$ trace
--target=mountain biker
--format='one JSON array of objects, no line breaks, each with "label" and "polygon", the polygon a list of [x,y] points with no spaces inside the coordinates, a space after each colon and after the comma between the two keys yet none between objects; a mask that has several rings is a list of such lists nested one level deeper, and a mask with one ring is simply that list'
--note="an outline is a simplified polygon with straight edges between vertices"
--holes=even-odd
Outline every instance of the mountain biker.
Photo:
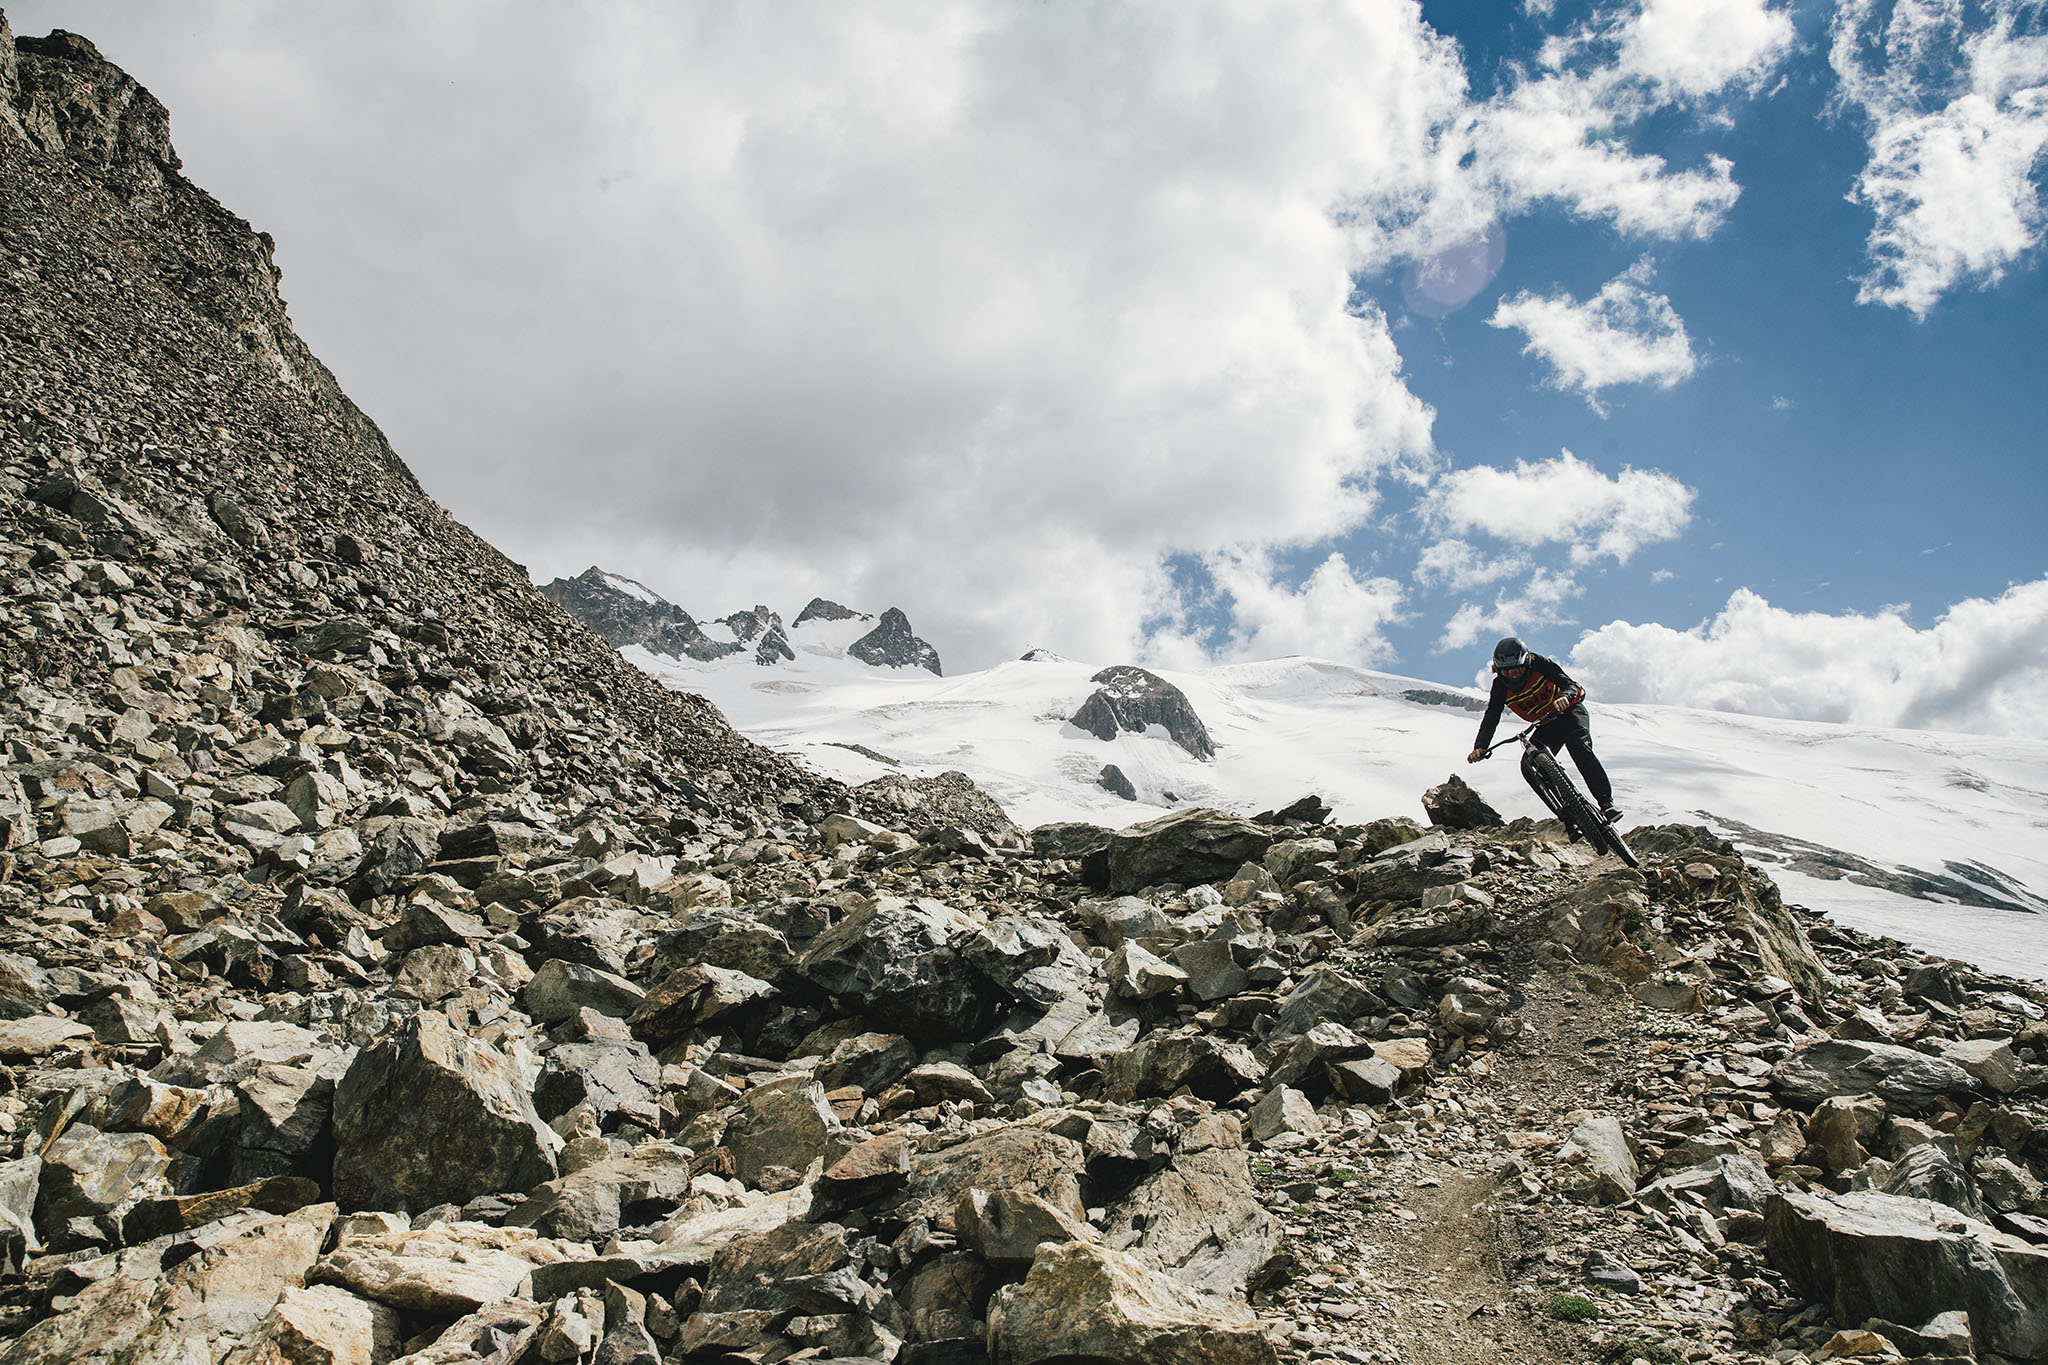
[{"label": "mountain biker", "polygon": [[1524,720],[1540,723],[1530,741],[1554,755],[1561,746],[1567,748],[1605,822],[1617,822],[1622,814],[1613,804],[1610,780],[1592,749],[1584,690],[1551,659],[1529,651],[1517,637],[1502,638],[1494,649],[1491,667],[1494,676],[1489,701],[1468,763],[1482,760],[1500,719],[1504,705]]}]

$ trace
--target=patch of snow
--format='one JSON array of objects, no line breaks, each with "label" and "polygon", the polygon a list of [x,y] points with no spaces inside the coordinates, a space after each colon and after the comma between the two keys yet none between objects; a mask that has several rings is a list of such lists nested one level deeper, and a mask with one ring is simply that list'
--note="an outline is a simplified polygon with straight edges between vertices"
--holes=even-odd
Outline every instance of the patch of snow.
[{"label": "patch of snow", "polygon": [[619,591],[644,603],[652,605],[662,604],[664,600],[644,585],[625,577],[603,571],[601,575],[606,583]]},{"label": "patch of snow", "polygon": [[[1409,690],[1468,693],[1468,689],[1302,657],[1187,672],[1155,670],[1185,693],[1219,747],[1215,760],[1198,761],[1161,736],[1121,734],[1105,744],[1066,722],[1090,693],[1098,666],[1069,660],[1012,660],[976,673],[941,679],[919,669],[878,670],[836,653],[798,649],[798,659],[775,670],[671,661],[628,650],[631,660],[673,688],[706,694],[743,733],[841,781],[860,782],[891,772],[925,775],[962,770],[1025,826],[1079,819],[1115,828],[1193,804],[1250,813],[1278,807],[1312,791],[1330,802],[1340,823],[1403,815],[1425,820],[1419,796],[1454,773],[1467,779],[1507,818],[1548,814],[1521,780],[1511,747],[1478,766],[1464,763],[1480,719],[1473,713],[1404,699]],[[2048,742],[1796,722],[1670,707],[1602,704],[1592,701],[1593,741],[1611,777],[1628,826],[1703,822],[1702,811],[1883,864],[1938,873],[1949,863],[1988,865],[2037,896],[2048,895]],[[2041,916],[1936,903],[1860,885],[1771,870],[1788,897],[1852,924],[1999,970],[2048,976],[2048,944],[2022,950],[2014,945],[2048,940]],[[1132,803],[1098,786],[1106,763],[1118,765],[1140,793]],[[857,743],[900,761],[890,769],[838,745]]]}]

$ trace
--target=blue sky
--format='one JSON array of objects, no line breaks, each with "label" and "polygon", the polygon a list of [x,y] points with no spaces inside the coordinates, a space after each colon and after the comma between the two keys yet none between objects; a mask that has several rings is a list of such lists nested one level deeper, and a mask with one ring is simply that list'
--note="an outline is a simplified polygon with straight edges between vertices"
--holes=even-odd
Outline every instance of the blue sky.
[{"label": "blue sky", "polygon": [[[1436,408],[1436,444],[1453,464],[1543,458],[1565,447],[1607,471],[1624,464],[1667,471],[1698,492],[1686,533],[1602,569],[1570,613],[1589,625],[1614,617],[1687,626],[1717,613],[1733,587],[1746,586],[1793,611],[1872,613],[1899,603],[1923,626],[1960,598],[1995,596],[2048,570],[2048,276],[2032,251],[1989,288],[1971,282],[1946,292],[1926,316],[1856,300],[1873,215],[1846,197],[1869,154],[1859,118],[1834,106],[1838,86],[1827,62],[1829,9],[1811,4],[1794,10],[1800,39],[1770,89],[1716,106],[1733,126],[1702,128],[1698,118],[1648,120],[1628,143],[1684,165],[1711,151],[1731,158],[1742,192],[1721,227],[1704,240],[1658,242],[1597,228],[1551,208],[1510,219],[1501,274],[1466,307],[1439,321],[1406,313],[1394,325],[1414,391]],[[1522,335],[1485,324],[1497,300],[1524,290],[1586,297],[1645,257],[1692,339],[1700,369],[1668,390],[1641,383],[1605,391],[1603,417],[1578,394],[1543,387],[1550,367],[1521,352]],[[1424,5],[1425,17],[1463,45],[1477,87],[1507,63],[1531,61],[1544,30],[1525,15],[1503,25],[1500,5]],[[1418,601],[1418,619],[1391,631],[1407,660],[1430,657],[1442,619]],[[1532,627],[1565,646],[1573,628]],[[1398,307],[1385,277],[1365,285]]]},{"label": "blue sky", "polygon": [[1187,666],[1300,652],[1463,682],[1509,628],[1563,657],[1600,695],[1856,723],[2032,733],[2048,674],[2044,149],[2048,149],[2048,23],[2042,0],[1530,0],[1514,3],[906,0],[781,5],[360,0],[14,0],[15,31],[79,30],[166,101],[187,174],[276,240],[294,323],[438,499],[543,579],[602,563],[709,617],[761,602],[792,615],[813,593],[906,612],[956,671],[1044,646],[1081,659]]}]

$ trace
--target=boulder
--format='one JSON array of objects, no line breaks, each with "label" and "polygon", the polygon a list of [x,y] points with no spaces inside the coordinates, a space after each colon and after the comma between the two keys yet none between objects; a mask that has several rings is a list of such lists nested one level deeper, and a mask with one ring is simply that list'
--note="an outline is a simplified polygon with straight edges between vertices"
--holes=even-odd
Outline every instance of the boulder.
[{"label": "boulder", "polygon": [[643,1043],[612,1039],[558,1044],[547,1053],[532,1093],[534,1107],[539,1117],[550,1122],[580,1105],[588,1105],[602,1128],[612,1128],[614,1116],[628,1117],[648,1127],[658,1126],[660,1115],[658,1098],[663,1088],[661,1067]]},{"label": "boulder", "polygon": [[1953,1062],[1895,1044],[1833,1039],[1802,1046],[1777,1063],[1772,1074],[1772,1085],[1782,1096],[1806,1106],[1833,1096],[1875,1094],[1891,1107],[1912,1114],[1934,1111],[1944,1097],[1969,1097],[1977,1091],[1975,1079]]},{"label": "boulder", "polygon": [[1458,775],[1452,775],[1443,783],[1426,791],[1422,797],[1422,804],[1431,825],[1450,830],[1472,830],[1499,827],[1505,824],[1500,814]]},{"label": "boulder", "polygon": [[236,1358],[237,1365],[364,1365],[396,1357],[403,1332],[398,1312],[384,1305],[373,1303],[331,1284],[284,1288],[274,1308]]},{"label": "boulder", "polygon": [[952,1232],[960,1198],[968,1189],[1029,1191],[1069,1216],[1085,1222],[1086,1210],[1081,1201],[1079,1179],[1085,1156],[1079,1143],[1040,1128],[1013,1124],[940,1150],[916,1154],[893,1218],[906,1223],[922,1218],[933,1226]]},{"label": "boulder", "polygon": [[243,1344],[253,1342],[285,1291],[303,1283],[335,1218],[335,1206],[323,1203],[283,1215],[243,1213],[199,1228],[177,1246],[178,1258],[166,1267],[168,1241],[123,1252],[114,1271],[87,1281],[69,1299],[63,1310],[43,1317],[6,1348],[6,1365],[69,1365],[89,1361],[222,1361]]},{"label": "boulder", "polygon": [[1966,1311],[1977,1348],[2031,1361],[2048,1355],[2048,1251],[1942,1205],[1921,1199],[1865,1191],[1831,1196],[1786,1192],[1771,1199],[1765,1211],[1765,1243],[1771,1263],[1805,1294],[1828,1304],[1836,1322],[1862,1322],[1872,1317],[1919,1323],[1953,1310]]},{"label": "boulder", "polygon": [[1221,1103],[1263,1083],[1266,1075],[1251,1052],[1242,1045],[1218,1040],[1202,1030],[1190,1029],[1171,1032],[1157,1031],[1143,1036],[1135,1047],[1103,1058],[1104,1077],[1111,1095],[1123,1099],[1170,1095],[1184,1086],[1199,1098]]},{"label": "boulder", "polygon": [[1248,1116],[1248,1128],[1253,1140],[1267,1145],[1283,1135],[1294,1134],[1312,1136],[1322,1131],[1323,1122],[1304,1093],[1283,1085],[1276,1085],[1251,1110]]},{"label": "boulder", "polygon": [[650,1222],[672,1211],[689,1193],[693,1161],[688,1149],[652,1141],[625,1155],[600,1161],[537,1187],[506,1219],[506,1226],[532,1227],[543,1236],[578,1242],[597,1242],[627,1224],[636,1225]]},{"label": "boulder", "polygon": [[775,995],[772,984],[743,972],[702,963],[676,968],[643,997],[636,1010],[629,1012],[634,1035],[657,1047],[681,1037],[692,1028],[713,1023]]},{"label": "boulder", "polygon": [[1356,866],[1349,874],[1362,901],[1419,902],[1424,893],[1432,887],[1466,881],[1474,874],[1475,860],[1472,850],[1454,846],[1439,832],[1396,845]]},{"label": "boulder", "polygon": [[574,1015],[580,1009],[586,1007],[600,1014],[618,1018],[632,1017],[642,1006],[646,993],[621,975],[579,963],[551,959],[543,963],[524,987],[523,998],[529,1013],[541,1023],[555,1024]]},{"label": "boulder", "polygon": [[1040,1244],[1099,1240],[1090,1225],[1029,1191],[1010,1189],[991,1191],[973,1188],[962,1193],[955,1207],[955,1223],[960,1242],[994,1267],[1029,1266]]},{"label": "boulder", "polygon": [[1023,1284],[1004,1287],[991,1303],[988,1318],[988,1350],[994,1365],[1037,1365],[1041,1362],[1084,1360],[1152,1365],[1275,1365],[1277,1358],[1255,1315],[1245,1304],[1198,1290],[1155,1269],[1131,1255],[1083,1242],[1074,1242],[1040,1252]]},{"label": "boulder", "polygon": [[1221,1295],[1241,1295],[1253,1273],[1273,1255],[1279,1241],[1280,1224],[1259,1202],[1244,1151],[1218,1147],[1179,1155],[1173,1164],[1151,1175],[1111,1209],[1102,1240],[1106,1246],[1135,1255],[1192,1287]]},{"label": "boulder", "polygon": [[539,1263],[560,1259],[559,1247],[537,1246],[534,1233],[526,1229],[499,1229],[468,1221],[440,1221],[424,1227],[346,1233],[307,1275],[308,1282],[338,1285],[359,1297],[406,1312],[448,1315],[467,1313],[515,1297]]},{"label": "boulder", "polygon": [[964,940],[976,927],[963,915],[931,900],[912,902],[883,896],[875,904],[853,911],[837,925],[819,935],[796,964],[796,972],[821,989],[855,1004],[866,1014],[914,1040],[932,1042],[975,1036],[988,1027],[1007,1004],[1006,994],[963,956]]},{"label": "boulder", "polygon": [[334,1106],[334,1194],[346,1209],[423,1209],[439,1203],[464,1203],[480,1194],[526,1190],[556,1176],[561,1139],[540,1119],[529,1096],[531,1085],[495,1047],[457,1032],[443,1015],[423,1011],[381,1045],[362,1051],[338,1084]]},{"label": "boulder", "polygon": [[1108,890],[1119,895],[1166,882],[1186,886],[1226,880],[1246,862],[1259,860],[1274,841],[1276,830],[1217,810],[1197,807],[1136,824],[1112,833],[1107,848]]},{"label": "boulder", "polygon": [[1158,957],[1133,940],[1120,946],[1105,963],[1105,971],[1112,989],[1125,999],[1146,1000],[1174,993],[1188,982],[1188,974],[1183,969]]},{"label": "boulder", "polygon": [[736,1178],[751,1186],[758,1185],[766,1167],[781,1166],[801,1173],[816,1159],[836,1159],[849,1145],[831,1140],[841,1127],[818,1083],[803,1075],[779,1079],[747,1090],[725,1130],[723,1143],[733,1155]]},{"label": "boulder", "polygon": [[1578,1168],[1570,1180],[1591,1203],[1602,1204],[1620,1203],[1636,1194],[1639,1169],[1619,1120],[1611,1115],[1582,1114],[1559,1155],[1559,1161]]}]

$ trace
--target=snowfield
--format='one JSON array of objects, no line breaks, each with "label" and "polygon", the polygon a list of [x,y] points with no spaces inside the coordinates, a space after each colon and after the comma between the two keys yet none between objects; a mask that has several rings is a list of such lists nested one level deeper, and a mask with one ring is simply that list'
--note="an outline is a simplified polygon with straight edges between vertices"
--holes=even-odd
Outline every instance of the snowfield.
[{"label": "snowfield", "polygon": [[[892,773],[965,772],[1025,827],[1063,819],[1121,826],[1191,804],[1255,813],[1316,792],[1347,822],[1401,814],[1423,820],[1420,793],[1459,772],[1506,817],[1547,814],[1520,778],[1512,745],[1477,767],[1466,765],[1483,700],[1471,690],[1303,657],[1160,674],[1183,690],[1214,738],[1217,758],[1199,762],[1158,733],[1099,741],[1065,721],[1091,693],[1097,665],[1041,656],[946,679],[918,669],[876,669],[844,657],[844,624],[819,622],[790,631],[797,662],[767,670],[739,657],[704,666],[629,649],[626,656],[670,687],[708,696],[744,734],[850,784]],[[1844,923],[2001,971],[2048,978],[2048,742],[1799,722],[1659,706],[1603,705],[1593,699],[1592,729],[1628,826],[1679,821],[1713,826],[1776,876],[1787,899],[1828,913]],[[1104,765],[1114,763],[1134,784],[1140,800],[1124,801],[1097,784]],[[1509,714],[1500,734],[1521,728]]]}]

